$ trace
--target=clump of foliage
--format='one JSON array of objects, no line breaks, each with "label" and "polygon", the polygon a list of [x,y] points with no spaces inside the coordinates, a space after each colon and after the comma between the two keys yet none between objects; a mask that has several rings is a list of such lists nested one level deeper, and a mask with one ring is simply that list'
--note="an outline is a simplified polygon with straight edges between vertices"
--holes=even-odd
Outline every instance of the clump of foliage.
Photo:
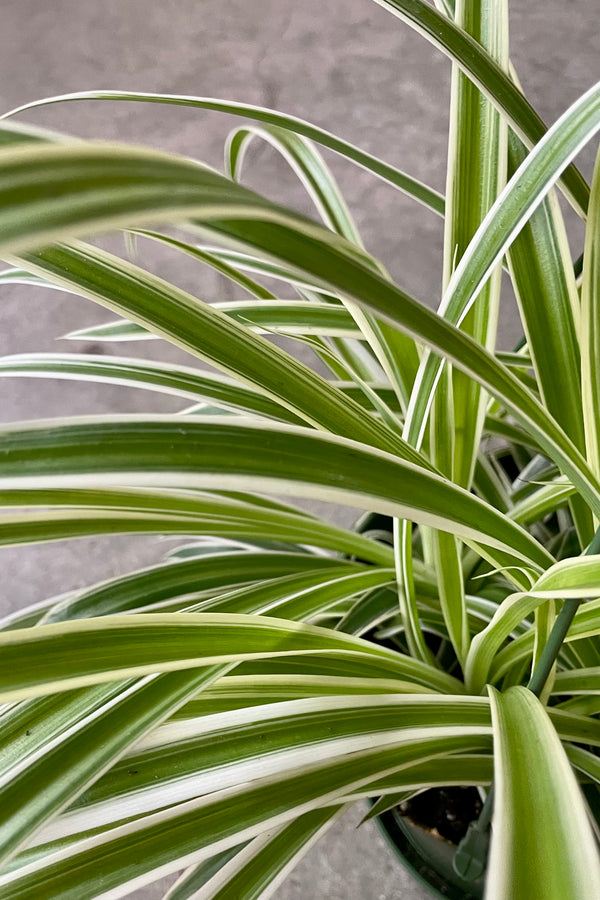
[{"label": "clump of foliage", "polygon": [[[493,813],[487,899],[594,900],[600,881],[600,864],[587,804],[596,802],[600,768],[600,539],[600,373],[600,173],[589,187],[571,161],[600,128],[600,85],[589,90],[548,130],[524,96],[509,62],[506,3],[379,0],[381,5],[423,34],[454,61],[446,199],[401,171],[317,127],[274,111],[214,99],[105,92],[53,98],[30,106],[71,100],[169,103],[227,112],[251,121],[230,135],[225,175],[178,156],[130,146],[68,139],[5,119],[0,129],[0,253],[9,265],[0,282],[56,286],[106,307],[120,318],[76,335],[94,342],[161,338],[189,352],[188,368],[131,358],[71,353],[17,355],[0,360],[0,375],[93,380],[166,392],[182,398],[183,414],[79,417],[3,426],[0,439],[1,543],[17,544],[122,532],[181,535],[181,547],[155,566],[49,600],[4,622],[0,635],[1,896],[5,899],[121,897],[165,874],[183,872],[169,898],[265,898],[300,855],[351,803],[375,796],[381,811],[428,787],[478,785],[489,797],[473,832],[485,843]],[[337,152],[445,217],[444,286],[437,312],[409,297],[366,248],[316,143]],[[159,242],[221,272],[249,293],[246,301],[207,304],[134,264],[79,240],[108,229]],[[254,140],[267,140],[289,160],[316,204],[314,220],[261,197],[239,184],[245,148]],[[502,266],[508,269],[522,321],[523,342],[512,354],[495,351]],[[324,499],[376,514],[364,532],[348,530],[269,495]],[[588,224],[582,264],[573,264],[555,188]],[[272,332],[296,335],[309,344],[331,375],[323,377],[269,340]],[[462,866],[486,863],[466,842]]]}]

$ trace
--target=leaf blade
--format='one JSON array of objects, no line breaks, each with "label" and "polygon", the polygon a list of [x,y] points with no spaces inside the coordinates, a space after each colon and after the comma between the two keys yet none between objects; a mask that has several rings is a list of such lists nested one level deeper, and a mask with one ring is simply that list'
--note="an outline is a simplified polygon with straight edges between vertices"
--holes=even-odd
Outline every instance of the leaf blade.
[{"label": "leaf blade", "polygon": [[493,836],[486,889],[486,900],[508,900],[517,897],[527,897],[533,900],[592,900],[600,878],[600,860],[579,787],[560,742],[539,701],[527,690],[519,687],[511,689],[502,695],[490,690],[495,736],[495,773],[496,793]]},{"label": "leaf blade", "polygon": [[427,470],[361,444],[293,426],[222,422],[225,417],[202,421],[166,416],[135,419],[102,417],[70,420],[62,425],[41,422],[22,428],[10,426],[2,430],[4,454],[1,477],[7,488],[87,487],[90,474],[112,487],[142,485],[207,489],[276,491],[339,500],[350,505],[413,519],[455,532],[462,537],[526,560],[536,567],[546,568],[553,558],[521,528],[481,500]]}]

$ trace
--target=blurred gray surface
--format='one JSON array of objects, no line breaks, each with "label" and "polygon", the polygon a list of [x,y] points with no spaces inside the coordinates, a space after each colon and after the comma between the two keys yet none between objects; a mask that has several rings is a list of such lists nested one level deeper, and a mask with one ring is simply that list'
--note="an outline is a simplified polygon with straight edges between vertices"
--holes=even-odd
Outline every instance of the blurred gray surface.
[{"label": "blurred gray surface", "polygon": [[[0,98],[2,111],[45,95],[88,89],[119,89],[218,96],[271,106],[317,123],[383,157],[439,189],[444,187],[449,63],[425,41],[369,0],[216,0],[159,2],[151,0],[4,0],[0,8]],[[549,123],[600,76],[597,0],[512,0],[511,5],[512,58],[530,98]],[[380,256],[400,285],[426,303],[438,304],[441,275],[442,222],[391,188],[332,155],[327,155],[370,249]],[[356,816],[339,824],[308,856],[276,894],[276,900],[414,900],[425,897],[398,866],[372,826],[355,830]],[[28,121],[85,137],[132,141],[196,156],[220,167],[224,139],[236,120],[219,114],[141,104],[75,103],[29,113]],[[103,539],[2,551],[3,611],[157,560],[168,546],[153,538]],[[181,407],[169,397],[114,388],[22,379],[2,382],[2,420],[95,412],[168,411]],[[63,347],[54,340],[67,331],[112,318],[105,311],[56,292],[2,288],[0,354]],[[231,285],[172,253],[140,245],[140,262],[204,299],[231,299]],[[289,171],[272,152],[262,148],[251,155],[248,184],[276,199],[284,198],[308,213],[310,208]],[[503,342],[508,345],[517,337],[515,314],[508,298],[503,319]],[[142,349],[164,359],[180,359],[176,352],[154,343]],[[589,147],[580,158],[585,175],[590,175],[595,148]],[[582,232],[570,220],[576,255]],[[160,897],[160,891],[150,888],[137,896]],[[123,345],[119,351],[138,353],[140,347]],[[339,515],[347,524],[355,515],[341,510]],[[122,248],[119,240],[111,238],[108,246]],[[65,349],[89,350],[78,343]]]}]

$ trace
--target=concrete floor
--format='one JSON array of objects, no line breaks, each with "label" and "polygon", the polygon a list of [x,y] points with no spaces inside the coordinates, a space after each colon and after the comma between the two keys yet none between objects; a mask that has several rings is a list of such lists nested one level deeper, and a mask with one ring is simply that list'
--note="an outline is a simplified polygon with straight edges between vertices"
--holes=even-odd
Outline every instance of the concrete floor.
[{"label": "concrete floor", "polygon": [[[0,8],[0,107],[5,110],[42,96],[86,89],[117,89],[210,95],[274,107],[313,121],[383,157],[441,190],[444,186],[449,62],[428,44],[370,0],[305,0],[301,5],[287,0],[168,0],[160,3],[149,0],[52,0],[4,0]],[[597,0],[511,0],[512,57],[530,99],[549,123],[600,76]],[[437,304],[441,279],[441,222],[403,196],[336,157],[328,156],[369,248],[378,254],[401,285],[426,303]],[[356,831],[350,818],[325,837],[274,896],[280,900],[416,900],[425,896],[399,868],[372,826]],[[140,105],[78,103],[30,113],[29,121],[86,137],[133,141],[192,155],[220,167],[223,142],[234,121],[231,117],[186,109]],[[16,608],[47,596],[158,559],[166,545],[149,539],[98,540],[2,551],[3,609]],[[111,318],[100,309],[54,292],[3,288],[1,314],[0,353],[57,348],[55,338],[72,329]],[[159,396],[111,388],[16,380],[3,383],[2,420],[89,412],[171,410],[180,406]],[[230,299],[230,286],[211,273],[201,273],[176,255],[140,248],[142,263],[154,267],[165,277],[207,299]],[[307,212],[311,210],[285,166],[267,150],[253,154],[249,184],[276,199],[285,198]],[[507,303],[503,327],[504,341],[509,345],[516,334],[515,314]],[[595,151],[591,146],[582,154],[581,167],[589,177]],[[152,355],[176,360],[175,351],[152,344]],[[581,230],[572,225],[575,255],[580,252]],[[150,888],[138,897],[161,896]]]}]

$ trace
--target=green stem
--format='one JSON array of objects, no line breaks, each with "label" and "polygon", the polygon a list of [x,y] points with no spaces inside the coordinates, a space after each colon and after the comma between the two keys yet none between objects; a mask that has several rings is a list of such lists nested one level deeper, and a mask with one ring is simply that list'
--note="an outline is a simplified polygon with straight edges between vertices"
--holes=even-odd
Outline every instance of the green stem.
[{"label": "green stem", "polygon": [[546,644],[531,677],[527,687],[536,697],[540,696],[556,660],[576,612],[582,601],[581,599],[567,599],[564,604],[554,624]]}]

